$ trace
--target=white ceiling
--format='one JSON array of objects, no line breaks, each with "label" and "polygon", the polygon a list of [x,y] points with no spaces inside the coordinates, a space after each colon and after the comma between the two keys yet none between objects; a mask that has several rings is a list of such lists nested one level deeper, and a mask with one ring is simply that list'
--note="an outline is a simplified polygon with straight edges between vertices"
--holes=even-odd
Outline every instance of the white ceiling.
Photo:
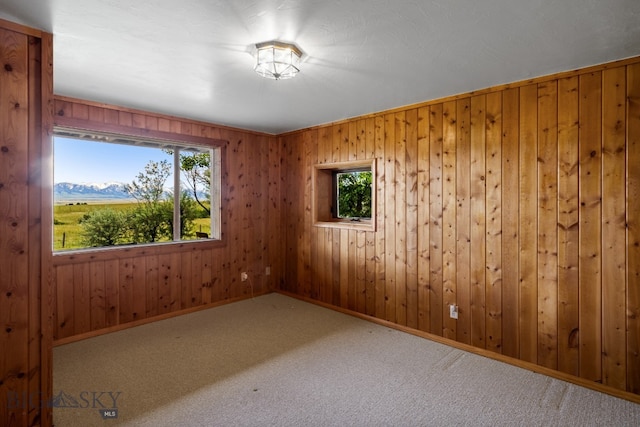
[{"label": "white ceiling", "polygon": [[[275,134],[501,84],[640,55],[640,0],[254,0],[0,0],[0,18],[54,33],[54,91],[59,94]],[[306,55],[299,75],[291,80],[275,81],[262,78],[253,71],[252,45],[274,39],[296,42]]]}]

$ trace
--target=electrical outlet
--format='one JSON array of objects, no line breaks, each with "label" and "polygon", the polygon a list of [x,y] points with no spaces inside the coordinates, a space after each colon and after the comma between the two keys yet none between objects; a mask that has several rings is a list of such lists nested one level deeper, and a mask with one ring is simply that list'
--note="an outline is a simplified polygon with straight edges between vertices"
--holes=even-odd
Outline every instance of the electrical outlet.
[{"label": "electrical outlet", "polygon": [[241,281],[243,282],[248,280],[248,276],[247,272],[242,272],[241,275]]},{"label": "electrical outlet", "polygon": [[271,274],[271,270],[270,266],[267,266],[265,269],[265,275],[268,276]]},{"label": "electrical outlet", "polygon": [[458,308],[457,306],[452,304],[451,306],[450,304],[450,318],[454,319],[458,319]]}]

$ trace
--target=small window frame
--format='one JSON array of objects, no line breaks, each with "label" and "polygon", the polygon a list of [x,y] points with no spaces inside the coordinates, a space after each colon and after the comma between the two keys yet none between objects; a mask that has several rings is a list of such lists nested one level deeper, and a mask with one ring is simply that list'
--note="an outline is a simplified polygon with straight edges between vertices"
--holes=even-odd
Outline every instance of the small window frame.
[{"label": "small window frame", "polygon": [[[312,221],[314,226],[319,227],[341,228],[370,231],[375,231],[376,225],[376,183],[377,179],[376,168],[376,159],[367,159],[344,162],[316,164],[313,169],[312,186]],[[372,171],[371,218],[362,218],[354,219],[337,217],[337,187],[336,176],[340,173],[352,172],[355,171]]]}]

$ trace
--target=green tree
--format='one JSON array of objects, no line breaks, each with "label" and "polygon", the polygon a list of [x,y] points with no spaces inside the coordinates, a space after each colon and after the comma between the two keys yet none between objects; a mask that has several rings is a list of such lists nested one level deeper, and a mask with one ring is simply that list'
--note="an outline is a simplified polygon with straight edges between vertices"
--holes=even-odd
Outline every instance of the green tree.
[{"label": "green tree", "polygon": [[338,216],[342,218],[371,218],[371,201],[372,175],[371,171],[352,171],[338,174],[337,178],[338,182]]},{"label": "green tree", "polygon": [[84,244],[88,247],[93,247],[112,246],[124,242],[127,231],[128,216],[126,212],[106,208],[91,211],[87,213],[79,220],[82,227],[82,239]]},{"label": "green tree", "polygon": [[[180,237],[182,238],[189,237],[194,235],[194,220],[200,217],[200,210],[196,201],[192,198],[189,191],[182,191],[180,198]],[[173,229],[173,200],[167,202],[168,208],[166,218],[167,223],[171,230]]]},{"label": "green tree", "polygon": [[153,161],[149,161],[145,167],[144,172],[139,172],[134,181],[130,184],[125,184],[125,191],[140,203],[150,204],[158,202],[163,199],[165,192],[164,188],[166,181],[170,175],[171,171],[171,166],[165,159],[159,162]]},{"label": "green tree", "polygon": [[172,238],[172,229],[167,219],[168,212],[172,216],[172,204],[166,200],[165,184],[171,172],[171,166],[164,160],[159,162],[149,161],[145,167],[144,172],[140,172],[132,183],[125,185],[125,191],[137,200],[138,204],[134,209],[130,218],[130,227],[133,241],[137,243],[149,243]]},{"label": "green tree", "polygon": [[203,193],[207,199],[210,198],[211,174],[210,153],[194,153],[184,154],[180,153],[180,165],[186,184],[189,188],[191,194],[196,203],[210,216],[210,208],[204,202],[207,200],[200,200]]}]

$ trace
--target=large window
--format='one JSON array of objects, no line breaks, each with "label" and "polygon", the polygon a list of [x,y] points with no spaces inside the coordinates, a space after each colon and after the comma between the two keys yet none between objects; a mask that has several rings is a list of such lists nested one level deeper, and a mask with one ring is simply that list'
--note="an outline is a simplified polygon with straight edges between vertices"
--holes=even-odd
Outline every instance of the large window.
[{"label": "large window", "polygon": [[221,149],[216,146],[207,146],[178,142],[57,128],[54,137],[54,203],[53,246],[55,251],[113,247],[128,245],[165,243],[189,240],[208,240],[220,238],[220,207]]}]

